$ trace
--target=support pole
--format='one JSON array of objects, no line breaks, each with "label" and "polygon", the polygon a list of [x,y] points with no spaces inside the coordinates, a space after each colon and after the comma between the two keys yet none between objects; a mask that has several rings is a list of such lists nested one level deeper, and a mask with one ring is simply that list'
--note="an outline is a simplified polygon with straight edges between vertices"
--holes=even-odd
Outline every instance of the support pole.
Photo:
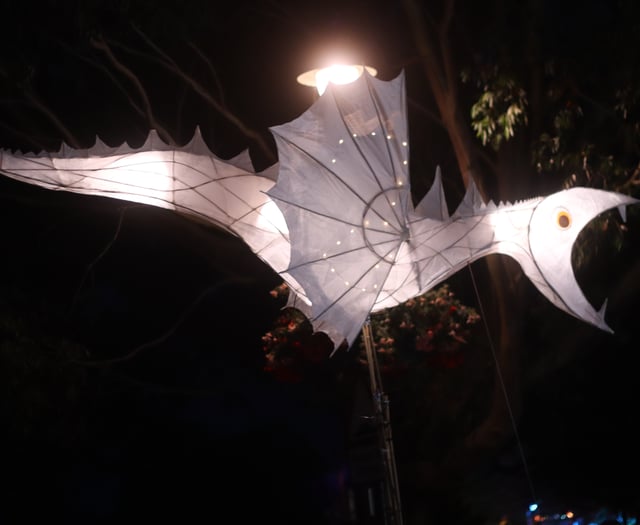
[{"label": "support pole", "polygon": [[365,345],[372,397],[383,465],[384,477],[383,481],[385,525],[402,525],[402,517],[400,495],[393,443],[390,416],[389,399],[383,390],[381,377],[378,365],[377,356],[374,345],[370,319],[367,319],[362,329],[363,341]]}]

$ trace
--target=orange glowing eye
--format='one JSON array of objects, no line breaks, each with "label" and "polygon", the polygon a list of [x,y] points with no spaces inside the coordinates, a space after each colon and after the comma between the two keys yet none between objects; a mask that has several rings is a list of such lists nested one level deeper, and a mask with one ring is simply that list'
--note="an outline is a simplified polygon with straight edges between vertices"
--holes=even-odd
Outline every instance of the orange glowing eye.
[{"label": "orange glowing eye", "polygon": [[559,210],[556,217],[556,222],[558,226],[562,229],[566,229],[570,227],[571,223],[571,216],[568,212],[564,210]]}]

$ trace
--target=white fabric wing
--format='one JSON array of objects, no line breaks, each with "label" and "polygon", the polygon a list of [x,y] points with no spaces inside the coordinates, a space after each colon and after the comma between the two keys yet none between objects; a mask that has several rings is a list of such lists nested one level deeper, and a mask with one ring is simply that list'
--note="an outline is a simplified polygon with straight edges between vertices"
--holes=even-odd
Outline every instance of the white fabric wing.
[{"label": "white fabric wing", "polygon": [[383,290],[388,295],[418,276],[412,271],[399,282],[389,283],[388,279],[409,232],[409,219],[412,209],[408,172],[409,155],[403,73],[390,82],[378,80],[366,73],[352,84],[331,87],[306,112],[292,122],[272,128],[278,149],[280,168],[277,184],[268,192],[282,210],[289,228],[292,250],[288,273],[303,286],[305,294],[312,302],[309,316],[316,330],[324,330],[337,345],[344,339],[352,344]]},{"label": "white fabric wing", "polygon": [[[290,245],[286,224],[280,210],[266,193],[274,184],[277,164],[261,173],[255,173],[247,150],[229,160],[223,160],[211,153],[197,128],[193,138],[187,145],[180,147],[170,146],[160,139],[155,131],[151,131],[145,143],[139,148],[132,148],[126,144],[118,147],[109,147],[98,139],[91,149],[79,150],[63,145],[59,152],[51,153],[25,154],[0,151],[0,172],[17,180],[49,189],[120,199],[174,210],[191,218],[210,223],[242,238],[257,255],[277,272],[284,272],[289,264]],[[292,277],[287,280],[295,292],[301,290]]]}]

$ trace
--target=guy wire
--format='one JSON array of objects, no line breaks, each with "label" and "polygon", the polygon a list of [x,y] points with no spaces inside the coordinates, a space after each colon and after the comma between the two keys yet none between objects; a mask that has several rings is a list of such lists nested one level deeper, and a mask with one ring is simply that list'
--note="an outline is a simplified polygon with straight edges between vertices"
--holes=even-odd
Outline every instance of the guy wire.
[{"label": "guy wire", "polygon": [[473,271],[470,263],[467,263],[480,311],[489,345],[492,353],[498,379],[504,396],[507,409],[517,443],[522,462],[533,502],[537,501],[532,479],[530,473],[520,437],[516,424],[506,388],[497,357],[493,341],[487,321]]}]

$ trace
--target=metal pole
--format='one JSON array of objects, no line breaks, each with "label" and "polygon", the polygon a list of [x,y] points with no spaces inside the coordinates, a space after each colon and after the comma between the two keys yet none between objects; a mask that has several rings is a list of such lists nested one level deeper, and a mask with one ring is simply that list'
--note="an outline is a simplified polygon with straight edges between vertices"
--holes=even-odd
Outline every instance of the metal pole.
[{"label": "metal pole", "polygon": [[400,495],[393,443],[390,416],[389,399],[383,390],[381,377],[374,345],[370,319],[367,319],[362,329],[370,380],[371,390],[383,463],[384,475],[383,486],[385,510],[385,524],[390,525],[402,525],[402,517]]}]

